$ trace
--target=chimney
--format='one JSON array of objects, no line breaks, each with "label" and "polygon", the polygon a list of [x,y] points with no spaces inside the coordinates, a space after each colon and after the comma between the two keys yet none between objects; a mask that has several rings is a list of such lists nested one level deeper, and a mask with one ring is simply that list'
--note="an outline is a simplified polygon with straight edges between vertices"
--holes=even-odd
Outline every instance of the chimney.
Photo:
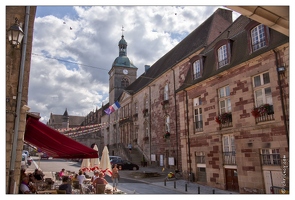
[{"label": "chimney", "polygon": [[150,65],[145,65],[145,72],[147,72],[150,67]]}]

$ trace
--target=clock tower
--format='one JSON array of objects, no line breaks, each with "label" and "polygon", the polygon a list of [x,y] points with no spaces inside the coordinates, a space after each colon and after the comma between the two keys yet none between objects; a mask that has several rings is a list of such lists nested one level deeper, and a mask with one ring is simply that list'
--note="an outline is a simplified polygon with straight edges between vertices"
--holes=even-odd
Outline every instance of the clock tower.
[{"label": "clock tower", "polygon": [[[109,72],[109,104],[112,105],[119,97],[122,93],[125,88],[137,79],[137,69],[138,69],[127,56],[127,42],[125,41],[123,33],[122,34],[121,39],[118,44],[119,48],[119,55],[114,61],[111,69]],[[123,27],[122,30],[123,32]]]}]

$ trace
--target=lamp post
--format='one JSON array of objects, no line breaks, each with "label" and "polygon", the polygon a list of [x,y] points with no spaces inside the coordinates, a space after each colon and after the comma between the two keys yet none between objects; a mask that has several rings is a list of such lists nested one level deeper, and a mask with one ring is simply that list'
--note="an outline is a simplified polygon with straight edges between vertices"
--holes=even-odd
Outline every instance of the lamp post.
[{"label": "lamp post", "polygon": [[11,26],[7,32],[8,38],[8,39],[10,43],[13,47],[14,48],[18,48],[22,41],[24,34],[23,30],[22,29],[19,25],[18,20],[19,19],[15,18],[15,23]]}]

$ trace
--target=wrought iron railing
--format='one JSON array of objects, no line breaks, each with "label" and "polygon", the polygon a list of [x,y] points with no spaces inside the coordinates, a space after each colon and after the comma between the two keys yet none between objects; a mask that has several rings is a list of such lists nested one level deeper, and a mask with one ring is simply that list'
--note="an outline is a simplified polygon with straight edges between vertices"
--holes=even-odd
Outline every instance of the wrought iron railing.
[{"label": "wrought iron railing", "polygon": [[230,152],[223,152],[223,163],[226,165],[236,165],[236,152],[234,151]]}]

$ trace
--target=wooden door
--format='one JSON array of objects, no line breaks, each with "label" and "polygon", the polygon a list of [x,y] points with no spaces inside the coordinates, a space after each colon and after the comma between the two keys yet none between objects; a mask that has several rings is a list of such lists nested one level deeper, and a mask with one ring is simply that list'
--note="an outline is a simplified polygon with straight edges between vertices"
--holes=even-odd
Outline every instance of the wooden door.
[{"label": "wooden door", "polygon": [[226,189],[230,191],[234,191],[239,192],[238,178],[237,169],[225,169],[226,177]]}]

